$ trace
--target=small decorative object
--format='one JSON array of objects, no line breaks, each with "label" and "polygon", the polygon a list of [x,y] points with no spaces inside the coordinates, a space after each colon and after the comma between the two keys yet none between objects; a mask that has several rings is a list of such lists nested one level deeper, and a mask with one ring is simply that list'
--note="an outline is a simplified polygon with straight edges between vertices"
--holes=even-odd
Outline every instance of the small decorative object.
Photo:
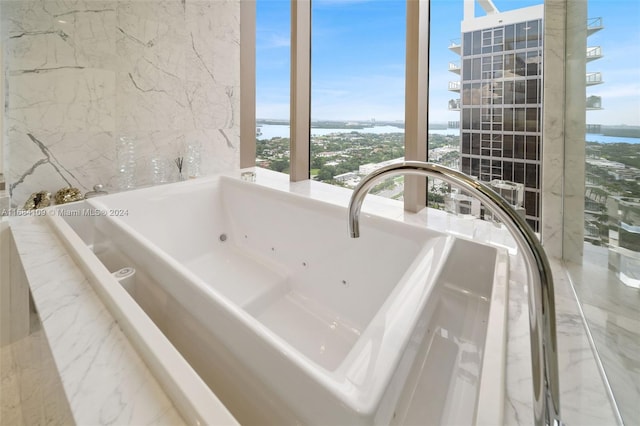
[{"label": "small decorative object", "polygon": [[256,175],[255,172],[250,171],[246,171],[241,173],[241,180],[252,182],[255,182]]},{"label": "small decorative object", "polygon": [[186,171],[189,178],[194,178],[199,177],[201,173],[200,169],[201,161],[201,146],[199,142],[188,143],[187,150],[187,164]]},{"label": "small decorative object", "polygon": [[161,184],[169,182],[169,167],[170,169],[169,161],[164,158],[156,157],[151,159],[151,163],[152,179],[153,184]]},{"label": "small decorative object", "polygon": [[181,181],[184,180],[183,175],[183,170],[184,158],[182,157],[177,157],[174,161],[178,169],[179,180]]},{"label": "small decorative object", "polygon": [[50,205],[50,201],[51,196],[50,192],[45,191],[41,191],[36,193],[32,193],[25,203],[23,209],[26,210],[32,210],[47,207]]},{"label": "small decorative object", "polygon": [[124,190],[132,189],[136,187],[136,143],[135,139],[129,136],[120,136],[116,142],[116,149],[117,171],[119,189]]},{"label": "small decorative object", "polygon": [[56,192],[54,197],[56,204],[63,204],[78,201],[83,199],[81,191],[76,188],[71,187],[67,188],[63,188]]},{"label": "small decorative object", "polygon": [[89,191],[85,194],[84,198],[86,199],[102,195],[105,195],[109,193],[105,190],[104,191],[104,186],[101,184],[97,184],[93,186],[93,191]]}]

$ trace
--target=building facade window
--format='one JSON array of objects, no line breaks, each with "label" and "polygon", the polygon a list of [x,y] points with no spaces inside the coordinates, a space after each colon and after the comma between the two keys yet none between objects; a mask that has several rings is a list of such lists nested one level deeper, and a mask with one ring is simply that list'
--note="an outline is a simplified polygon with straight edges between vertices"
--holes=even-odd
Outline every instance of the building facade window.
[{"label": "building facade window", "polygon": [[[524,208],[527,221],[537,233],[540,228],[540,154],[542,141],[541,109],[542,65],[542,7],[532,9],[535,14],[501,13],[500,25],[494,25],[498,20],[491,20],[489,26],[464,32],[465,25],[478,27],[477,23],[463,21],[461,65],[461,170],[485,182],[500,180],[524,185]],[[539,19],[531,19],[537,13]]]}]

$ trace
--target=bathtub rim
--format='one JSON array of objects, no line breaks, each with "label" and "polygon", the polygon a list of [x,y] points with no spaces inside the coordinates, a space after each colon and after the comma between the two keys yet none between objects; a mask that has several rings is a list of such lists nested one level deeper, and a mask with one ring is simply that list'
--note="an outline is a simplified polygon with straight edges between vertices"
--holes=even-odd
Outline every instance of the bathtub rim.
[{"label": "bathtub rim", "polygon": [[[480,383],[476,405],[475,425],[504,424],[504,410],[506,398],[506,379],[508,319],[509,284],[509,254],[506,248],[493,246],[496,251],[496,258],[493,283],[484,347],[483,359],[481,364]],[[486,356],[490,353],[494,356]]]},{"label": "bathtub rim", "polygon": [[[306,194],[300,194],[293,191],[293,187],[285,188],[281,188],[268,186],[258,183],[256,185],[262,190],[272,191],[279,193],[285,193],[294,197],[299,197],[300,199],[309,201],[313,203],[320,203],[342,208],[343,206],[334,201],[321,200]],[[475,241],[469,238],[444,231],[436,230],[432,228],[426,228],[420,225],[399,221],[405,226],[407,226],[434,234],[444,235],[453,238],[470,240],[477,244],[488,246],[497,251],[498,255],[503,251],[506,255],[506,250],[500,248],[493,245]],[[220,174],[207,177],[193,181],[178,182],[170,185],[188,185],[197,182],[200,184],[205,184],[210,181],[220,179],[221,176],[232,181],[237,181],[241,184],[250,184],[247,182],[239,182],[243,179],[239,179],[236,175],[222,173]],[[504,343],[500,352],[502,358],[506,349],[506,308],[505,310],[496,313],[492,313],[491,316],[497,318],[501,316],[505,318],[502,326],[505,330],[502,335],[502,339]],[[504,373],[506,369],[504,361],[501,366],[496,374],[500,374],[502,385],[499,390],[500,394],[504,395],[505,391],[504,378]],[[492,405],[495,412],[496,410],[501,420],[503,416],[503,409],[498,410],[497,405],[504,406],[504,398],[499,398],[498,402],[494,400]],[[397,219],[390,218],[379,214],[366,214],[375,220],[392,221],[397,221]],[[489,412],[490,410],[478,405],[479,412],[476,415],[476,419],[480,419],[484,417],[481,414]],[[483,379],[489,370],[484,368],[487,357],[483,357],[483,361],[482,378],[481,385],[487,382]],[[104,207],[104,204],[100,203],[98,199],[92,199],[91,202],[87,203],[89,206],[94,205],[98,208]],[[493,312],[493,306],[494,296],[496,287],[494,284],[494,291],[492,291],[491,310]],[[119,220],[119,224],[129,227],[129,225]],[[168,259],[173,259],[171,256],[167,255],[161,250],[160,250]],[[487,340],[492,329],[492,328],[488,328],[487,335]],[[65,225],[70,226],[61,218],[59,218]],[[478,394],[480,398],[483,394],[481,389]],[[100,261],[96,258],[94,259],[104,268]],[[142,190],[151,189],[150,186],[146,188],[139,188]],[[133,230],[133,234],[137,236],[139,234]],[[90,255],[95,256],[92,251],[89,250]],[[70,230],[73,235],[77,237],[74,231]],[[142,240],[145,242],[148,241],[143,236]],[[506,291],[507,287],[505,282],[504,290]],[[82,241],[82,245],[87,246]],[[484,346],[486,351],[488,346]],[[108,273],[108,272],[105,267],[105,272]],[[258,320],[258,324],[262,325]],[[314,363],[313,367],[317,367]],[[133,303],[137,305],[134,301]]]},{"label": "bathtub rim", "polygon": [[142,309],[132,298],[64,219],[56,214],[54,207],[49,209],[47,219],[51,227],[87,278],[93,289],[107,307],[142,358],[185,421],[190,424],[239,424],[234,417]]},{"label": "bathtub rim", "polygon": [[[305,375],[311,378],[354,412],[373,418],[379,409],[394,374],[403,358],[404,350],[409,342],[421,315],[415,315],[403,324],[409,328],[402,333],[402,347],[386,348],[385,352],[394,354],[376,363],[376,372],[381,372],[374,378],[370,378],[369,383],[373,382],[373,386],[356,386],[349,376],[349,371],[329,371],[313,361],[248,312],[208,285],[202,279],[165,251],[157,246],[126,222],[117,217],[107,216],[99,218],[120,229],[137,243],[141,245],[150,253],[169,266],[184,279],[194,284],[197,291],[210,297],[228,313],[237,319],[258,338],[269,342]],[[368,215],[363,224],[364,229],[383,225],[386,229],[395,228],[404,228],[418,232],[427,240],[418,242],[417,237],[411,240],[419,245],[415,258],[409,265],[384,301],[344,360],[355,359],[354,351],[361,350],[366,345],[362,338],[376,320],[380,321],[382,308],[388,305],[392,296],[408,286],[409,282],[416,279],[416,269],[425,263],[423,256],[426,246],[436,239],[444,248],[440,263],[427,277],[417,276],[420,282],[428,281],[423,287],[419,304],[421,312],[435,286],[445,259],[456,238],[443,232],[397,221],[377,215]],[[331,214],[346,214],[345,207],[273,188],[266,187],[221,174],[192,182],[200,187],[204,187],[215,182],[226,182],[230,185],[239,185],[252,191],[263,191],[296,202],[303,202],[305,208],[321,206]],[[103,201],[106,197],[88,199],[90,205],[99,210],[108,210],[113,209]],[[163,191],[161,187],[151,187],[142,189],[151,196]],[[355,387],[358,390],[355,397],[351,395]],[[410,315],[399,312],[405,319]],[[181,296],[175,295],[179,301]],[[186,183],[179,182],[178,186]]]}]

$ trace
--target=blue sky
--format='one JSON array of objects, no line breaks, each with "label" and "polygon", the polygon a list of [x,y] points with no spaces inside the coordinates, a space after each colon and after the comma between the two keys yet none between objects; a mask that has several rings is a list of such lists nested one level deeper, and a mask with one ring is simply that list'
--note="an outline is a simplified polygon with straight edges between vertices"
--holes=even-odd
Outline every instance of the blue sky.
[{"label": "blue sky", "polygon": [[[405,29],[406,13],[405,0],[312,0],[312,119],[360,120],[374,118],[378,120],[404,120]],[[602,46],[604,57],[587,65],[588,71],[602,71],[605,84],[589,88],[587,94],[603,96],[604,110],[587,112],[587,123],[640,125],[640,2],[636,0],[589,0],[589,17],[602,17],[605,29],[589,37],[588,46]],[[289,104],[290,0],[257,0],[257,118],[288,118]],[[447,70],[448,62],[458,62],[459,57],[447,49],[450,40],[459,38],[463,0],[432,0],[431,14],[430,101],[430,122],[441,122],[458,119],[457,114],[447,110],[447,101],[458,95],[447,90],[447,82],[458,78]],[[503,11],[539,4],[540,0],[493,0],[496,7]]]}]

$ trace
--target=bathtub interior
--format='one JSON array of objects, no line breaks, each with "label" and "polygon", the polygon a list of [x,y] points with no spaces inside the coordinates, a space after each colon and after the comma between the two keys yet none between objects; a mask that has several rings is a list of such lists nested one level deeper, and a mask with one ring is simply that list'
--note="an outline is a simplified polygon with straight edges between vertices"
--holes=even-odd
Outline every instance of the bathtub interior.
[{"label": "bathtub interior", "polygon": [[[301,200],[288,194],[262,188],[258,190],[249,183],[221,177],[206,184],[189,186],[188,190],[171,187],[161,193],[151,187],[148,195],[124,193],[102,198],[93,203],[96,207],[110,211],[127,210],[127,215],[114,218],[183,265],[205,285],[249,314],[282,339],[327,371],[337,371],[380,309],[399,283],[406,283],[412,264],[430,254],[434,266],[422,277],[425,282],[435,275],[440,259],[447,250],[447,237],[439,233],[415,227],[405,228],[386,220],[364,219],[361,239],[350,239],[346,231],[346,213],[343,208],[309,200]],[[144,197],[144,203],[136,202],[132,197]]]},{"label": "bathtub interior", "polygon": [[[457,239],[443,268],[440,278],[440,285],[436,288],[425,309],[432,313],[424,338],[419,343],[417,362],[413,364],[396,412],[393,424],[476,424],[479,409],[478,400],[481,384],[487,391],[490,380],[500,380],[499,374],[483,382],[482,374],[495,374],[487,370],[483,371],[484,352],[488,349],[496,356],[495,347],[486,348],[492,297],[495,297],[493,284],[501,273],[496,271],[503,260],[500,252],[479,245],[465,239]],[[499,424],[497,417],[493,417],[490,424]],[[493,383],[494,390],[500,388]]]},{"label": "bathtub interior", "polygon": [[[277,191],[255,190],[245,183],[222,179],[205,183],[218,189],[204,193],[195,185],[182,189],[168,184],[162,193],[149,193],[142,208],[115,219],[141,235],[186,266],[196,277],[242,309],[319,366],[329,371],[337,371],[358,353],[354,349],[385,304],[390,304],[419,268],[416,259],[428,256],[442,256],[441,268],[431,272],[438,282],[424,310],[430,312],[418,324],[406,351],[414,354],[416,361],[398,365],[405,378],[391,412],[385,414],[387,421],[396,424],[409,424],[423,421],[468,424],[478,415],[478,401],[491,304],[499,263],[505,260],[494,248],[456,238],[452,245],[442,233],[413,227],[396,227],[374,217],[363,219],[362,237],[357,241],[347,238],[345,210],[322,203],[301,204]],[[157,284],[158,278],[140,266],[130,294],[162,330],[182,341],[182,349],[196,365],[205,352],[218,349],[214,346],[204,350],[189,347],[181,333],[169,330],[191,313],[182,310],[179,316],[171,316],[177,311],[175,297]],[[115,239],[109,227],[99,226],[115,218],[69,216],[64,218],[111,272],[136,263],[135,255]],[[129,197],[143,197],[132,192],[114,195],[86,206],[110,210],[125,209],[135,204]],[[215,388],[216,378],[207,379],[207,361],[201,361],[198,371]],[[231,410],[238,396],[223,399]],[[252,419],[235,411],[240,421]],[[162,228],[158,228],[158,213],[162,215]],[[172,222],[173,216],[190,220]],[[193,233],[193,223],[198,223],[197,232]],[[226,392],[218,385],[214,392]],[[290,231],[284,238],[283,227]]]}]

